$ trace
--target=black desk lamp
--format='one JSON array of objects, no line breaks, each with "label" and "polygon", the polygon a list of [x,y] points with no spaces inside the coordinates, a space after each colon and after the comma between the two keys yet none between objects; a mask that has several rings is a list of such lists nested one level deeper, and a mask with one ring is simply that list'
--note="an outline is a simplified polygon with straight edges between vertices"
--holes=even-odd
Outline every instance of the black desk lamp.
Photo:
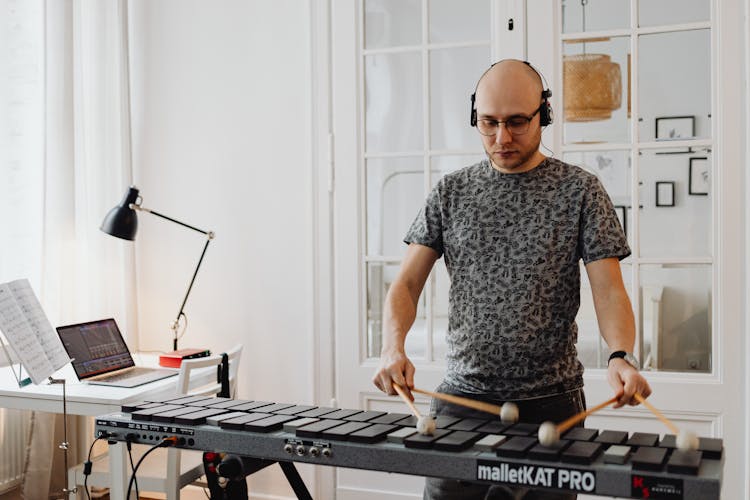
[{"label": "black desk lamp", "polygon": [[142,199],[136,186],[131,186],[120,204],[115,207],[108,212],[100,228],[103,232],[119,238],[131,241],[135,239],[138,224],[136,211],[146,212],[206,235],[207,239],[176,318],[171,326],[174,334],[173,341],[173,349],[177,351],[179,325],[181,318],[186,318],[184,308],[210,241],[214,238],[214,233],[210,231],[205,231],[176,220],[149,209],[141,206]]}]

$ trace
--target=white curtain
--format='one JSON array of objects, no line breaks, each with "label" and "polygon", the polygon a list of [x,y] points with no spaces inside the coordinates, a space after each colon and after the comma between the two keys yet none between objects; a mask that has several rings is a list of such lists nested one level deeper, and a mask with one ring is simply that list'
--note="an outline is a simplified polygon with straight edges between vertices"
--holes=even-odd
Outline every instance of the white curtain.
[{"label": "white curtain", "polygon": [[[44,125],[43,114],[44,71],[44,4],[42,0],[0,0],[0,229],[0,282],[26,277],[39,290],[42,252]],[[0,493],[18,486],[22,478],[26,438],[30,413],[0,408],[0,450],[4,458],[0,462]],[[0,366],[7,364],[4,351],[0,351]]]},{"label": "white curtain", "polygon": [[134,268],[134,251],[132,245],[102,233],[99,228],[106,212],[118,203],[132,181],[130,132],[127,12],[127,0],[80,0],[61,2],[56,0],[47,2],[47,92],[45,212],[43,295],[48,314],[57,316],[61,322],[89,320],[113,314],[126,335],[135,333]]},{"label": "white curtain", "polygon": [[[134,259],[134,247],[98,231],[105,213],[119,202],[132,180],[130,126],[127,0],[49,0],[37,2],[44,32],[41,45],[41,93],[29,96],[31,115],[36,104],[41,112],[41,126],[29,132],[36,133],[36,143],[30,139],[19,144],[27,162],[23,187],[14,189],[13,157],[0,171],[3,194],[19,201],[14,211],[3,218],[13,218],[14,227],[24,228],[28,234],[20,240],[2,241],[16,249],[12,254],[4,251],[0,279],[28,277],[40,296],[52,324],[58,325],[107,317],[115,317],[132,346],[137,343]],[[23,497],[30,499],[42,499],[63,487],[64,469],[57,446],[62,439],[60,416],[37,413],[34,417],[31,441],[27,451]],[[73,444],[69,465],[80,462],[92,438],[89,426],[73,419],[69,421],[69,441]],[[20,7],[25,1],[4,0],[9,8]],[[13,129],[0,131],[12,138]],[[75,436],[75,428],[84,431]]]}]

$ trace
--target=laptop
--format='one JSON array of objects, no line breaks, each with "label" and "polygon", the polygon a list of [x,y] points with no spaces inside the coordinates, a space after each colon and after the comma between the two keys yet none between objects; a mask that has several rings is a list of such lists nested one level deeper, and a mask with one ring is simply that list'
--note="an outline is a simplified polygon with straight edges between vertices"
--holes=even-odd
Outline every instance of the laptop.
[{"label": "laptop", "polygon": [[134,387],[177,375],[177,371],[173,370],[141,367],[137,367],[114,319],[110,318],[101,320],[65,326],[57,327],[57,331],[64,347],[72,360],[72,365],[79,380],[98,385],[106,385],[116,387]]}]

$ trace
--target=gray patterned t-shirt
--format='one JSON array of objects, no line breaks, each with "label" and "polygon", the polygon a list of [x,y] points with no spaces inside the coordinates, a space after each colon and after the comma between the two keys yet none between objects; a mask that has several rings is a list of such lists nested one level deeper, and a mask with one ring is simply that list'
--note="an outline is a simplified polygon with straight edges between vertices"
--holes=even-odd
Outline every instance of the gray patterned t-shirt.
[{"label": "gray patterned t-shirt", "polygon": [[450,277],[447,370],[445,382],[462,392],[493,395],[499,399],[521,399],[547,395],[581,387],[583,368],[576,353],[577,329],[575,319],[580,303],[580,258],[586,263],[609,257],[626,258],[630,250],[608,195],[597,178],[577,167],[549,158],[532,170],[518,174],[504,174],[491,167],[487,160],[445,176],[431,192],[405,237],[405,242],[429,246],[443,256]]}]

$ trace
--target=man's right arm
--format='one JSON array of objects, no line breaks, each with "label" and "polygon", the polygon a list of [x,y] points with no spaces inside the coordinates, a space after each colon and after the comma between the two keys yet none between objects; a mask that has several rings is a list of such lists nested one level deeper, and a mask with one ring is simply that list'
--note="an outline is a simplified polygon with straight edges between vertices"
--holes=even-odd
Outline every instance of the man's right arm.
[{"label": "man's right arm", "polygon": [[405,338],[415,319],[418,301],[425,283],[434,264],[439,258],[438,253],[430,247],[412,243],[408,247],[398,275],[390,287],[386,298],[383,316],[383,345],[378,369],[373,378],[373,383],[382,391],[390,395],[396,395],[391,382],[395,382],[405,388],[411,398],[410,390],[414,385],[414,366],[405,354]]}]

